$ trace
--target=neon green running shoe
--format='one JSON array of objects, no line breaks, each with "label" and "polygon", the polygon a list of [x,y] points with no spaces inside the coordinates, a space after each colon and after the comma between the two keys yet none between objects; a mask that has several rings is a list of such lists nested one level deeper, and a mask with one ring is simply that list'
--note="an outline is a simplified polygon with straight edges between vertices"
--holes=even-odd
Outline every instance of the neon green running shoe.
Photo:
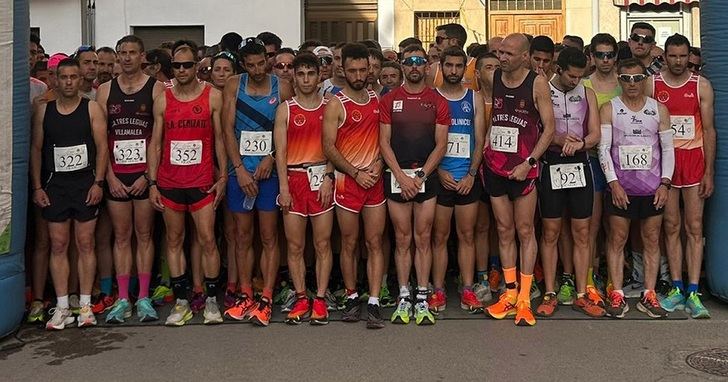
[{"label": "neon green running shoe", "polygon": [[28,315],[27,320],[28,323],[40,323],[44,322],[45,318],[45,309],[43,301],[38,300],[34,300],[31,304]]},{"label": "neon green running shoe", "polygon": [[392,297],[388,288],[388,284],[383,284],[381,285],[379,299],[380,297],[380,305],[383,307],[392,307],[396,305],[395,301]]},{"label": "neon green running shoe", "polygon": [[430,313],[429,307],[426,301],[420,301],[416,303],[414,308],[416,324],[419,325],[431,325],[435,324],[435,318],[431,311]]},{"label": "neon green running shoe", "polygon": [[691,292],[688,297],[686,301],[686,312],[690,314],[693,319],[709,319],[710,315],[709,311],[704,307],[699,297],[701,295],[696,292]]},{"label": "neon green running shoe", "polygon": [[407,298],[400,298],[396,309],[391,318],[391,322],[394,324],[408,324],[412,315],[412,304],[408,296]]},{"label": "neon green running shoe", "polygon": [[557,299],[560,305],[572,305],[576,297],[576,290],[574,284],[573,276],[569,276],[564,274],[561,279],[561,285],[557,295]]},{"label": "neon green running shoe", "polygon": [[174,297],[172,289],[166,285],[160,284],[155,288],[153,293],[151,299],[154,305],[159,306],[163,305],[172,301]]},{"label": "neon green running shoe", "polygon": [[681,292],[679,288],[673,287],[670,291],[666,297],[660,300],[660,304],[663,309],[669,312],[673,312],[677,310],[685,310],[686,299],[682,292]]}]

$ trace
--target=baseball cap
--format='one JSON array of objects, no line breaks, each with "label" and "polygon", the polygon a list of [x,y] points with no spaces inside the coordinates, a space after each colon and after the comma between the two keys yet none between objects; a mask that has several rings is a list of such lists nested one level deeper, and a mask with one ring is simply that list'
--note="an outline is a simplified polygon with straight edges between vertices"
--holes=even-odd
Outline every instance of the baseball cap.
[{"label": "baseball cap", "polygon": [[313,50],[313,54],[317,56],[329,56],[333,57],[333,54],[329,47],[323,46],[318,46]]},{"label": "baseball cap", "polygon": [[61,61],[69,57],[69,56],[63,53],[56,53],[52,55],[51,55],[48,61],[47,65],[49,70],[53,70],[57,69],[58,66]]}]

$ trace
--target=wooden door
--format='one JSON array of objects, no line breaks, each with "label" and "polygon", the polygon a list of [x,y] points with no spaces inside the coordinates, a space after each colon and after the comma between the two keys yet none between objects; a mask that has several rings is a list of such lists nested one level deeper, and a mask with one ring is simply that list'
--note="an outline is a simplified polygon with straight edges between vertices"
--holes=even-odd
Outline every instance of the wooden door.
[{"label": "wooden door", "polygon": [[564,34],[564,27],[563,16],[560,14],[552,14],[548,15],[514,15],[514,24],[515,30],[521,33],[526,33],[534,36],[543,35],[551,37],[555,41],[561,41]]}]

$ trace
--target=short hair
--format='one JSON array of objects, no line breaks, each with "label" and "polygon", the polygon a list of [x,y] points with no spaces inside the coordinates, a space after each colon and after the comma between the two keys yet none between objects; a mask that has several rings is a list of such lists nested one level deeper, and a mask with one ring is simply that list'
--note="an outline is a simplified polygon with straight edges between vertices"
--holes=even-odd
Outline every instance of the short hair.
[{"label": "short hair", "polygon": [[381,45],[376,40],[370,39],[365,39],[367,40],[362,40],[361,43],[371,49],[376,49],[380,51],[381,51]]},{"label": "short hair", "polygon": [[98,54],[105,53],[112,54],[115,56],[117,55],[116,51],[110,47],[106,46],[105,46],[97,49],[96,52]]},{"label": "short hair", "polygon": [[555,45],[553,41],[550,37],[541,35],[533,38],[533,40],[530,45],[529,53],[532,55],[535,51],[544,52],[554,54],[555,50]]},{"label": "short hair", "polygon": [[404,39],[397,45],[402,49],[402,50],[407,47],[411,45],[418,45],[422,47],[423,44],[421,40],[415,37],[409,37]]},{"label": "short hair", "polygon": [[643,63],[639,60],[635,58],[626,58],[628,59],[621,60],[618,62],[617,69],[617,73],[621,74],[622,69],[627,69],[637,67],[641,68],[642,72],[646,74],[646,69]]},{"label": "short hair", "polygon": [[468,60],[468,57],[466,53],[463,49],[459,47],[452,46],[445,49],[441,54],[440,63],[443,64],[445,63],[447,57],[461,57],[463,60],[463,64],[466,65]]},{"label": "short hair", "polygon": [[169,56],[166,50],[157,48],[158,49],[152,49],[146,52],[146,60],[153,64],[160,64],[160,71],[168,78],[173,78],[172,64],[171,66],[172,57]]},{"label": "short hair", "polygon": [[276,51],[281,49],[282,41],[277,35],[273,33],[268,31],[265,31],[258,34],[257,38],[263,41],[264,45],[274,45]]},{"label": "short hair", "polygon": [[123,37],[117,41],[116,45],[117,51],[123,43],[134,43],[138,45],[140,52],[144,51],[145,50],[143,40],[137,36],[132,34],[133,35],[128,35]]},{"label": "short hair", "polygon": [[292,62],[294,73],[298,68],[303,67],[307,67],[315,69],[317,73],[319,73],[320,67],[320,63],[318,57],[313,54],[309,52],[302,52],[296,56]]},{"label": "short hair", "polygon": [[480,55],[488,52],[488,48],[487,44],[479,44],[479,45],[473,48],[468,54],[468,56],[472,57],[476,57],[480,56]]},{"label": "short hair", "polygon": [[282,48],[281,48],[275,52],[275,56],[277,57],[278,55],[285,54],[290,54],[294,56],[296,56],[296,53],[292,48],[286,47]]},{"label": "short hair", "polygon": [[159,44],[158,48],[163,49],[168,49],[172,51],[174,49],[175,41],[166,41]]},{"label": "short hair", "polygon": [[558,42],[554,44],[554,53],[559,53],[563,51],[567,46],[566,46],[561,43],[558,43]]},{"label": "short hair", "polygon": [[392,68],[396,69],[399,73],[400,77],[404,76],[400,64],[394,61],[384,61],[382,64],[382,69],[387,68]]},{"label": "short hair", "polygon": [[239,46],[243,40],[243,39],[238,33],[234,32],[229,32],[223,35],[219,44],[221,50],[232,52],[237,52]]},{"label": "short hair", "polygon": [[40,38],[37,34],[33,33],[31,33],[29,42],[31,43],[35,43],[36,45],[40,46],[40,42],[41,42]]},{"label": "short hair", "polygon": [[43,71],[47,71],[48,69],[47,61],[39,61],[41,60],[37,61],[33,67],[32,69],[31,67],[30,73],[32,77],[35,77],[38,72]]},{"label": "short hair", "polygon": [[299,47],[298,50],[301,51],[307,50],[310,48],[314,48],[323,45],[323,43],[319,40],[312,39],[304,41]]},{"label": "short hair", "polygon": [[341,42],[334,44],[331,50],[333,54],[333,50],[342,49],[348,43],[344,42]]},{"label": "short hair", "polygon": [[253,38],[248,38],[244,39],[238,51],[241,61],[244,61],[248,56],[257,55],[266,55],[266,50],[264,44],[261,39]]},{"label": "short hair", "polygon": [[197,47],[198,52],[198,56],[202,57],[202,58],[210,56],[213,56],[211,55],[207,55],[208,48],[210,48],[209,46],[205,45],[201,45]]},{"label": "short hair", "polygon": [[534,36],[530,34],[526,33],[522,33],[526,38],[527,39],[529,44],[531,44],[533,42],[534,38]]},{"label": "short hair", "polygon": [[633,24],[630,30],[630,33],[632,33],[637,29],[645,29],[651,31],[652,35],[654,36],[656,35],[656,31],[654,27],[650,24],[646,22],[635,22],[637,23]]},{"label": "short hair", "polygon": [[76,67],[80,69],[80,64],[78,60],[74,58],[69,57],[64,59],[60,61],[56,69],[58,72],[63,67]]},{"label": "short hair", "polygon": [[664,47],[665,51],[667,51],[668,46],[686,46],[688,47],[688,51],[690,51],[691,46],[689,41],[686,36],[677,33],[667,38],[665,42]]},{"label": "short hair", "polygon": [[193,61],[197,62],[198,61],[197,50],[193,47],[188,46],[190,45],[183,44],[176,48],[173,52],[171,60],[172,58],[173,60],[173,56],[180,52],[186,51],[190,52],[193,56]]},{"label": "short hair", "polygon": [[383,62],[385,59],[383,54],[382,51],[375,48],[370,48],[368,49],[369,55],[369,57],[372,57],[380,61],[381,62]]},{"label": "short hair", "polygon": [[570,66],[578,68],[586,68],[587,64],[587,59],[585,54],[579,49],[572,47],[565,47],[560,53],[557,61],[557,65],[563,70],[568,70],[569,65]]},{"label": "short hair", "polygon": [[480,70],[482,68],[483,62],[486,59],[494,59],[498,60],[498,58],[494,53],[490,52],[486,52],[477,56],[475,65],[476,69]]},{"label": "short hair", "polygon": [[342,62],[342,67],[348,58],[353,60],[360,59],[364,59],[368,60],[369,56],[369,52],[367,47],[360,43],[348,43],[341,48]]},{"label": "short hair", "polygon": [[694,55],[698,57],[701,57],[701,49],[698,47],[691,47],[690,50],[690,54]]},{"label": "short hair", "polygon": [[467,39],[467,33],[465,29],[462,25],[455,23],[450,23],[442,25],[436,27],[436,31],[444,31],[447,37],[454,38],[458,40],[458,45],[462,48],[464,47]]},{"label": "short hair", "polygon": [[406,53],[418,52],[422,52],[423,56],[427,57],[427,53],[423,47],[419,45],[409,45],[403,49],[401,53],[403,58]]},{"label": "short hair", "polygon": [[563,38],[563,40],[568,40],[577,44],[580,50],[584,48],[584,41],[580,36],[570,35],[565,35]]},{"label": "short hair", "polygon": [[619,47],[617,42],[615,38],[611,34],[607,33],[598,33],[592,37],[590,44],[589,44],[592,54],[596,52],[597,45],[610,45],[613,49],[615,53],[619,51]]},{"label": "short hair", "polygon": [[171,48],[173,56],[176,52],[179,47],[183,46],[187,46],[194,50],[195,51],[196,59],[194,60],[197,60],[198,46],[194,41],[183,39],[181,39],[174,42]]}]

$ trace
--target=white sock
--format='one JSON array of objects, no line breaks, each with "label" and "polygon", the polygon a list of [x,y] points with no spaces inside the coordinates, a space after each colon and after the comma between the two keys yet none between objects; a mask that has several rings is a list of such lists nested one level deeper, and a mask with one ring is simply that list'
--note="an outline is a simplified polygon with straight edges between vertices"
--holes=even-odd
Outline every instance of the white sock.
[{"label": "white sock", "polygon": [[347,296],[348,299],[355,299],[359,297],[358,292],[356,292],[352,294]]},{"label": "white sock", "polygon": [[411,297],[410,296],[410,292],[407,286],[400,286],[399,289],[399,296],[403,298]]},{"label": "white sock", "polygon": [[88,305],[90,305],[91,301],[91,295],[80,294],[79,299],[79,303],[81,307]]},{"label": "white sock", "polygon": [[377,297],[370,296],[368,300],[368,304],[379,305],[379,298]]},{"label": "white sock", "polygon": [[417,294],[416,296],[417,300],[426,300],[428,296],[427,295],[427,287],[419,286],[418,286],[417,290]]},{"label": "white sock", "polygon": [[57,297],[57,307],[63,309],[68,309],[69,307],[69,302],[68,295],[63,295],[65,296],[61,296]]}]

